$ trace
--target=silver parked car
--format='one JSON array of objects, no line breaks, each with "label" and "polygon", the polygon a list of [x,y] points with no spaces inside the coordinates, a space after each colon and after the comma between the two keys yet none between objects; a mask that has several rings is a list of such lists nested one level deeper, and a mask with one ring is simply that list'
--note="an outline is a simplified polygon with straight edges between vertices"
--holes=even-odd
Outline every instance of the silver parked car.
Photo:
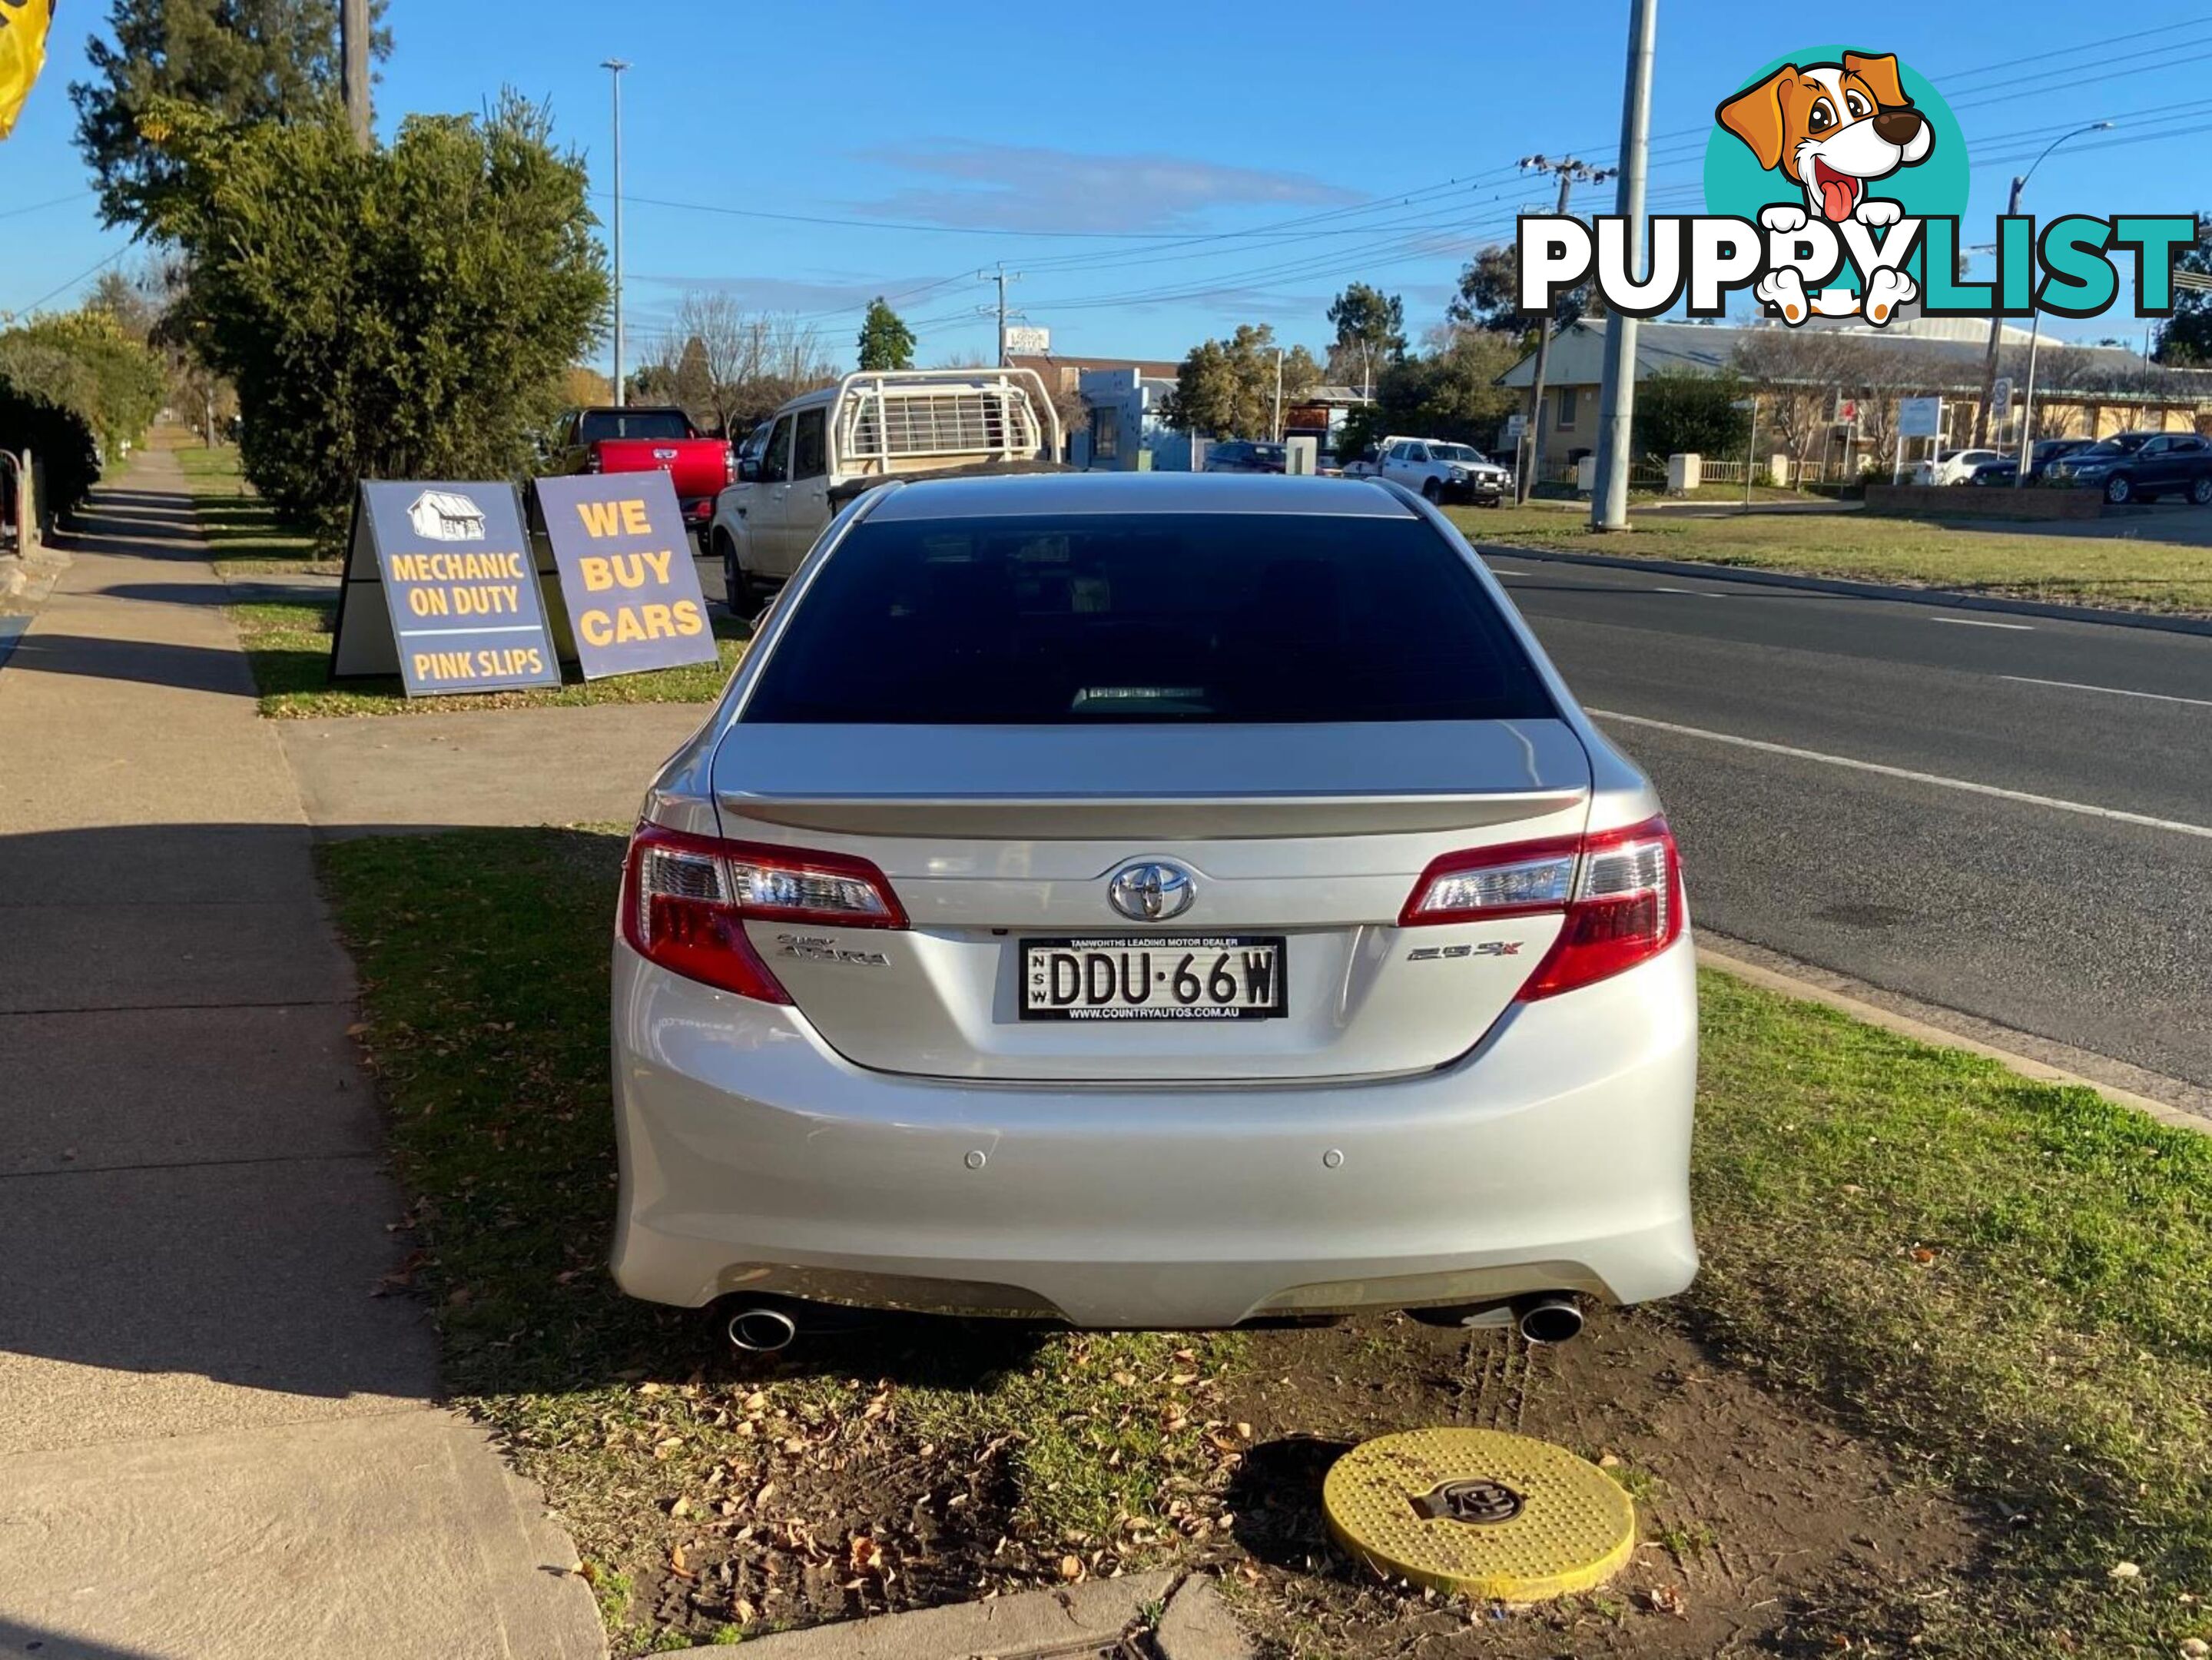
[{"label": "silver parked car", "polygon": [[613,1079],[622,1157],[614,1274],[631,1295],[687,1306],[729,1298],[740,1343],[777,1345],[816,1302],[1037,1317],[1089,1327],[1201,1327],[1373,1306],[1565,1336],[1584,1297],[1626,1303],[1679,1292],[1696,1270],[1686,1182],[1697,1039],[1692,958],[1676,850],[1651,785],[1583,715],[1496,581],[1435,508],[1394,483],[1196,475],[1092,474],[915,483],[872,490],[837,517],[793,580],[712,717],[653,783],[629,854],[612,972]]}]

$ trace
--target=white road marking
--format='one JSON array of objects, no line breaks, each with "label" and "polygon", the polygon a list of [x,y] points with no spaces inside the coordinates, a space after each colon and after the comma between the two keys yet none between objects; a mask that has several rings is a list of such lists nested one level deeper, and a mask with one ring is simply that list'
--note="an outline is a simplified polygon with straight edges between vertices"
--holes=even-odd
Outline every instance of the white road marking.
[{"label": "white road marking", "polygon": [[1650,592],[1662,593],[1687,595],[1700,597],[1729,597],[1725,594],[1714,591],[1697,590],[1662,586],[1651,588]]},{"label": "white road marking", "polygon": [[2033,631],[2033,625],[1944,617],[1938,617],[1927,619],[1935,623],[1960,626],[1971,626],[2017,631]]},{"label": "white road marking", "polygon": [[1950,789],[2179,833],[2212,840],[2212,827],[2191,824],[1884,764],[1618,712],[1591,708],[1586,712],[1601,720],[1618,721],[1744,748]]},{"label": "white road marking", "polygon": [[1998,678],[2012,682],[2073,690],[2081,690],[2212,708],[2212,699],[2204,699],[2036,678],[2005,675]]},{"label": "white road marking", "polygon": [[1525,570],[1499,567],[1492,564],[1489,568],[1493,575],[1500,576],[1527,576],[1532,574]]}]

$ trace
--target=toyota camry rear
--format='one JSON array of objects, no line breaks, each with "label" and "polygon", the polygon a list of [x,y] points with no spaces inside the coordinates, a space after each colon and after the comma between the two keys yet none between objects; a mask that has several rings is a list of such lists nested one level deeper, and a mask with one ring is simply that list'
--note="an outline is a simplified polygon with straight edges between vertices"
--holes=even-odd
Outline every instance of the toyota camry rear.
[{"label": "toyota camry rear", "polygon": [[1129,474],[946,480],[878,489],[844,512],[787,587],[715,713],[655,783],[631,848],[614,946],[612,1064],[623,1164],[614,1272],[633,1295],[690,1306],[733,1295],[1057,1319],[1084,1326],[1197,1327],[1378,1305],[1476,1318],[1538,1298],[1634,1301],[1678,1292],[1695,1271],[1686,1183],[1695,1061],[1694,978],[1677,850],[1650,785],[1583,715],[1496,581],[1445,520],[1409,493],[1383,483]]}]

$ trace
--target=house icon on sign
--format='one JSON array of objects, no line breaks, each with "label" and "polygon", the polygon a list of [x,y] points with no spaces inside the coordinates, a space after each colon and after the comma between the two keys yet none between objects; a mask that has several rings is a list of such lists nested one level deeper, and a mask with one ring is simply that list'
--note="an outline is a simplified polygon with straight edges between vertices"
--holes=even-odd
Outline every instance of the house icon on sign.
[{"label": "house icon on sign", "polygon": [[451,542],[485,540],[488,533],[485,514],[470,498],[454,492],[429,490],[418,496],[407,511],[414,533],[424,539]]}]

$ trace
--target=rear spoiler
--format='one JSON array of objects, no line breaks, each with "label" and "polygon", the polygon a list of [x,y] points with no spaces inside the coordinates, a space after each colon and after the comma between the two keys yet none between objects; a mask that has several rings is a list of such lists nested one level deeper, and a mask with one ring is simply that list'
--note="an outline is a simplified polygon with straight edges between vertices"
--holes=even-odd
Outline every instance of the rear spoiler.
[{"label": "rear spoiler", "polygon": [[964,466],[854,478],[832,487],[827,494],[831,508],[836,510],[871,489],[890,483],[909,483],[937,479],[973,478],[1030,474],[1081,472],[1084,469],[1062,462],[1026,459],[975,463]]}]

